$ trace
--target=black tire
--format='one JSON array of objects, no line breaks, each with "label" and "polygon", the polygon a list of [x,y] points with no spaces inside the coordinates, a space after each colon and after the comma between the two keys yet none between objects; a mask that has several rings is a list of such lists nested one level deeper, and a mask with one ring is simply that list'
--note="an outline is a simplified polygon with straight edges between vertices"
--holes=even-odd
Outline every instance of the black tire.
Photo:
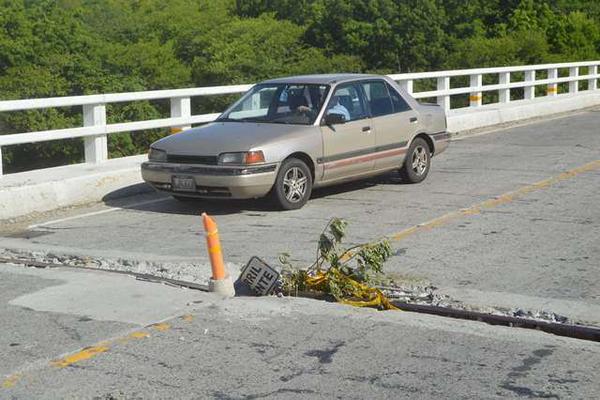
[{"label": "black tire", "polygon": [[310,197],[312,190],[312,176],[310,170],[304,162],[295,158],[289,158],[283,162],[279,170],[278,174],[271,192],[271,197],[275,204],[282,209],[287,210],[299,209],[304,206]]},{"label": "black tire", "polygon": [[423,181],[427,176],[429,172],[431,164],[431,150],[427,142],[422,138],[415,138],[413,141],[407,152],[404,162],[400,170],[400,174],[403,181],[409,183],[418,183]]}]

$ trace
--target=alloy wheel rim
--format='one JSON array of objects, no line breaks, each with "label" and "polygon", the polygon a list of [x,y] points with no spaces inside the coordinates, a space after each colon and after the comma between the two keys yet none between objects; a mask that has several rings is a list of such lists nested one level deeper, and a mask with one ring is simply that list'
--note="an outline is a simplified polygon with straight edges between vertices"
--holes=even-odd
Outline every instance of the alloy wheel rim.
[{"label": "alloy wheel rim", "polygon": [[301,201],[304,197],[306,193],[308,180],[307,177],[301,169],[297,167],[291,167],[284,175],[283,184],[284,194],[287,200],[292,203],[296,203]]},{"label": "alloy wheel rim", "polygon": [[423,175],[427,169],[428,158],[428,154],[426,149],[422,146],[417,146],[413,152],[412,157],[412,168],[415,173],[419,176]]}]

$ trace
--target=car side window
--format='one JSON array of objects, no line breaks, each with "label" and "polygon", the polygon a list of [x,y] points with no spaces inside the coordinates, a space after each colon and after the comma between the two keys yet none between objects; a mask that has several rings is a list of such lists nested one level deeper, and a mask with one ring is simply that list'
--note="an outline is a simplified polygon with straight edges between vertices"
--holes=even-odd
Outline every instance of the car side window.
[{"label": "car side window", "polygon": [[339,114],[343,115],[346,122],[362,119],[367,117],[366,108],[359,87],[355,84],[339,85],[335,90],[326,109],[326,115],[333,114]]},{"label": "car side window", "polygon": [[394,113],[393,105],[385,83],[382,81],[370,81],[362,84],[368,102],[370,106],[371,114],[374,117],[381,116]]},{"label": "car side window", "polygon": [[392,87],[388,84],[386,83],[392,102],[393,106],[394,112],[402,112],[410,110],[411,108],[401,95]]}]

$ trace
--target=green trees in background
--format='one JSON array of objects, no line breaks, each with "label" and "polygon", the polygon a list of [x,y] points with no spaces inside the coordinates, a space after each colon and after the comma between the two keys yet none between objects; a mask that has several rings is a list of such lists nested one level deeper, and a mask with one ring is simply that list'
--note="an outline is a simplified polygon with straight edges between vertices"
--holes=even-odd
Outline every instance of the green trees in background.
[{"label": "green trees in background", "polygon": [[[376,72],[387,73],[596,59],[600,53],[600,3],[594,0],[236,0],[5,0],[0,0],[0,100],[146,90],[253,82],[261,79],[293,74],[328,72]],[[82,140],[5,147],[5,170],[14,171],[82,161]],[[81,109],[74,108],[0,114],[0,134],[81,126]],[[167,117],[169,106],[165,101],[109,105],[109,122]],[[109,135],[109,155],[116,156],[140,153],[164,131]],[[215,112],[223,109],[229,98],[211,97],[194,101],[194,112]]]},{"label": "green trees in background", "polygon": [[237,14],[254,17],[271,12],[279,19],[290,20],[305,27],[304,42],[333,54],[345,53],[359,57],[368,69],[395,73],[427,70],[523,64],[560,60],[567,61],[590,59],[598,56],[600,49],[600,3],[594,0],[352,0],[237,0],[236,5]]}]

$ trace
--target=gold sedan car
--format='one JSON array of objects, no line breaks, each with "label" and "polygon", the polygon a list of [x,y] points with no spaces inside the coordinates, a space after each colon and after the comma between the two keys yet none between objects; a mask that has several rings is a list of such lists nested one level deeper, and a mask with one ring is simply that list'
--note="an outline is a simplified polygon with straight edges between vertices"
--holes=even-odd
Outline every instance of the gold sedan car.
[{"label": "gold sedan car", "polygon": [[158,190],[168,192],[178,199],[199,198],[253,198],[270,196],[281,209],[298,209],[309,200],[313,188],[359,179],[399,169],[404,181],[414,183],[424,181],[429,171],[432,157],[447,149],[449,135],[446,131],[446,119],[443,109],[436,105],[418,103],[392,80],[384,76],[356,74],[332,74],[299,76],[270,80],[257,84],[212,123],[161,139],[151,145],[148,162],[142,164],[142,178]]}]

